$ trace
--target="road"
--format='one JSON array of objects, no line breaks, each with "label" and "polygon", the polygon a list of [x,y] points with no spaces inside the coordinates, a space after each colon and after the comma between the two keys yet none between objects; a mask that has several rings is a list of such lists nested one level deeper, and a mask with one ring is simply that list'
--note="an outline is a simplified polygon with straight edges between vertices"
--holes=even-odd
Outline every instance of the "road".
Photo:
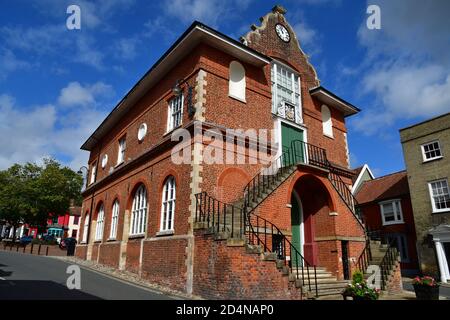
[{"label": "road", "polygon": [[[441,285],[439,289],[439,295],[448,299],[450,299],[450,287]],[[409,291],[414,292],[414,288],[412,285],[410,280],[403,280],[403,289]]]},{"label": "road", "polygon": [[66,273],[69,263],[49,257],[31,255],[7,251],[0,251],[0,300],[11,299],[29,299],[92,300],[102,299],[111,300],[121,299],[144,300],[170,300],[175,298],[161,293],[157,291],[149,289],[136,285],[81,267],[81,286],[80,290],[75,289],[71,290],[67,287],[66,283],[68,278],[71,274]]}]

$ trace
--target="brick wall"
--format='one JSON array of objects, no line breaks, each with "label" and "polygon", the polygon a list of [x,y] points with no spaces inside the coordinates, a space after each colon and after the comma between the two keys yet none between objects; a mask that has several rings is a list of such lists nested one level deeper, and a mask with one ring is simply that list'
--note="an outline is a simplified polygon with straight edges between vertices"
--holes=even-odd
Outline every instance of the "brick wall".
[{"label": "brick wall", "polygon": [[206,235],[199,230],[195,235],[194,293],[208,299],[265,299],[269,300],[282,299],[301,299],[300,290],[295,288],[293,284],[289,282],[287,276],[283,276],[277,268],[274,261],[263,261],[258,254],[246,253],[244,247],[240,246],[236,247],[227,246],[226,240],[217,241],[210,235]]},{"label": "brick wall", "polygon": [[166,286],[176,290],[186,291],[186,248],[188,244],[187,239],[166,239],[162,238],[162,239],[144,241],[142,260],[141,276],[151,282]]}]

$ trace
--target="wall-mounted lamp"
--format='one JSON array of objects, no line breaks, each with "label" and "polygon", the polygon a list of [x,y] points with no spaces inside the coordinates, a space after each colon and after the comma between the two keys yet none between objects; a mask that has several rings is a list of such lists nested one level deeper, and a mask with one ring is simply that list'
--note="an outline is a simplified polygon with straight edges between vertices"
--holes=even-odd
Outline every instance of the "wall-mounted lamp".
[{"label": "wall-mounted lamp", "polygon": [[[189,118],[194,116],[196,110],[193,106],[192,97],[193,92],[193,88],[186,82],[187,90],[188,88],[187,97],[187,104]],[[181,86],[181,80],[176,80],[174,87],[172,89],[173,94],[176,96],[180,96],[183,92],[184,91],[182,87]]]}]

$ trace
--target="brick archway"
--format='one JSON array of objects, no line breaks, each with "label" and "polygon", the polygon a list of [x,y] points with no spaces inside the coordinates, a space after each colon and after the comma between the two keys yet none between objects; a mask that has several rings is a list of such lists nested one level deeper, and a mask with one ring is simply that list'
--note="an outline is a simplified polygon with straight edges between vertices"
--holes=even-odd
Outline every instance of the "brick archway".
[{"label": "brick archway", "polygon": [[226,203],[231,203],[237,200],[242,197],[243,189],[250,179],[249,175],[243,170],[239,168],[232,167],[224,170],[220,175],[217,181],[216,198]]},{"label": "brick archway", "polygon": [[329,214],[334,208],[332,198],[327,188],[321,180],[314,175],[306,174],[296,180],[291,193],[292,201],[295,196],[300,202],[300,206],[292,206],[292,210],[302,210],[297,212],[291,212],[291,223],[294,223],[294,219],[296,215],[300,215],[302,220],[301,237],[302,248],[304,258],[311,264],[317,265],[321,264],[318,246],[315,240],[317,236],[330,235],[334,233],[334,227],[333,223],[329,218]]}]

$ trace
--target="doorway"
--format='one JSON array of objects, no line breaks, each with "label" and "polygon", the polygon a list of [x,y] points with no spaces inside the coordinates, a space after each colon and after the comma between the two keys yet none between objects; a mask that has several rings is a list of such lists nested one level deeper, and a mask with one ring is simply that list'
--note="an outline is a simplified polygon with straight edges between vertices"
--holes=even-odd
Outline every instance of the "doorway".
[{"label": "doorway", "polygon": [[[304,257],[304,232],[303,211],[302,206],[300,198],[294,190],[291,197],[291,228],[292,236],[291,241],[294,248]],[[296,263],[296,257],[294,256],[291,258],[293,259],[292,264]]]}]

